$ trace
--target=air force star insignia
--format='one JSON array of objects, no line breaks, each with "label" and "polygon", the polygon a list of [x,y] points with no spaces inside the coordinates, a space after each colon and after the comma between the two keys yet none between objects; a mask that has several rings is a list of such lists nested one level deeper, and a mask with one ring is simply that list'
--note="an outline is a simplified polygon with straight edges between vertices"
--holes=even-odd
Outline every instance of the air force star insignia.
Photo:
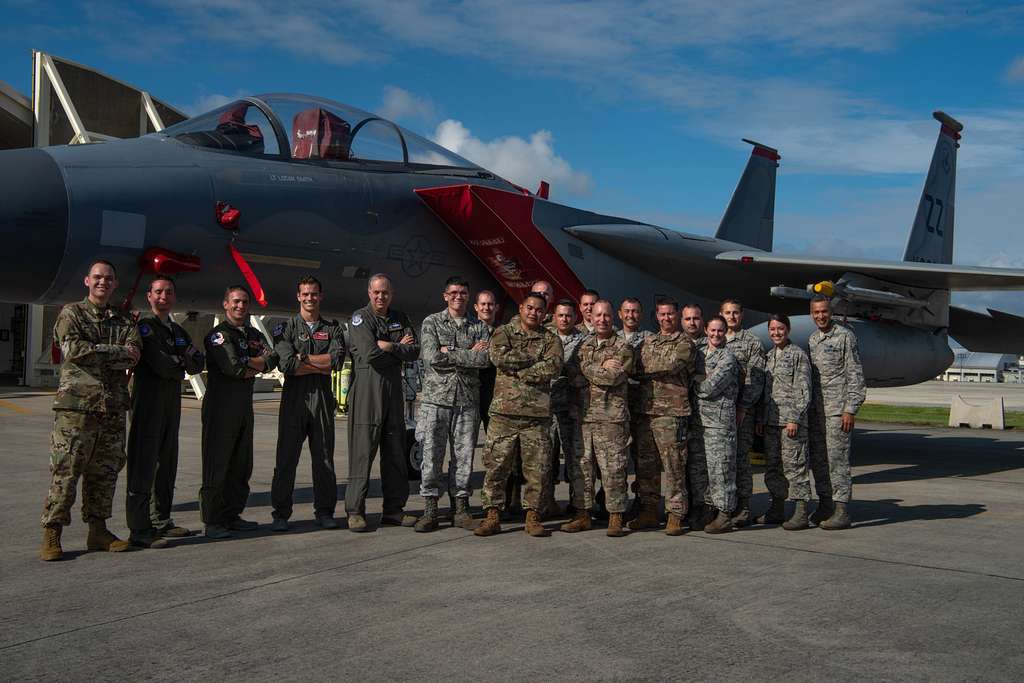
[{"label": "air force star insignia", "polygon": [[215,346],[221,346],[224,342],[224,335],[220,332],[218,332],[211,336],[210,342]]},{"label": "air force star insignia", "polygon": [[351,321],[353,326],[359,326],[363,321],[362,316],[359,314],[355,314],[354,316],[353,314]]}]

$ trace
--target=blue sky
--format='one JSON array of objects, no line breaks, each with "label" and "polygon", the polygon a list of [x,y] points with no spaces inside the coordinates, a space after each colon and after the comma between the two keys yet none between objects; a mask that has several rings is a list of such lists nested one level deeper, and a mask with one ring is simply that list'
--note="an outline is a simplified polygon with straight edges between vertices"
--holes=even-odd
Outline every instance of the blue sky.
[{"label": "blue sky", "polygon": [[[956,257],[958,263],[1024,267],[1020,212],[1016,207],[1024,174],[1024,6],[998,3],[880,1],[800,3],[785,0],[705,3],[526,0],[442,3],[428,0],[282,2],[235,0],[117,3],[0,1],[0,78],[26,94],[30,91],[30,49],[36,48],[93,66],[194,114],[238,94],[281,90],[322,95],[387,115],[513,180],[534,187],[541,177],[550,180],[557,201],[700,233],[713,233],[749,152],[739,138],[750,137],[780,149],[775,249],[870,258],[900,258],[938,128],[930,112],[941,108],[965,123],[958,176]],[[960,299],[1024,312],[1018,296],[990,295]]]}]

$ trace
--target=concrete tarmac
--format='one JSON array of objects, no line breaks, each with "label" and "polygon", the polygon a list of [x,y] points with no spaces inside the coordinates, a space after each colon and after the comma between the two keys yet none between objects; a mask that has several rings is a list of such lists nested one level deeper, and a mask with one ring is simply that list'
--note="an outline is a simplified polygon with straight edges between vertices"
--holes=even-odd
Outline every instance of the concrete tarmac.
[{"label": "concrete tarmac", "polygon": [[[400,680],[450,677],[464,680],[639,679],[748,680],[752,679],[1019,680],[1024,676],[1024,468],[1024,434],[859,425],[855,440],[854,529],[841,532],[756,527],[716,537],[696,532],[675,539],[653,531],[611,540],[602,529],[535,540],[513,523],[498,537],[482,539],[456,528],[423,535],[397,527],[361,534],[321,530],[312,523],[309,455],[300,461],[293,532],[273,535],[266,527],[219,543],[192,536],[166,549],[114,554],[84,552],[85,532],[76,503],[74,524],[64,531],[65,561],[39,562],[39,518],[47,485],[50,397],[15,393],[0,396],[0,495],[3,501],[4,552],[0,556],[0,677],[6,680]],[[200,480],[198,404],[185,399],[175,520],[198,530],[197,496]],[[256,403],[256,462],[247,517],[269,524],[277,403]],[[339,490],[346,485],[346,424],[337,421]],[[110,528],[125,535],[123,473]],[[380,509],[380,482],[373,480],[370,503],[371,525]],[[757,474],[755,510],[766,506],[766,492]],[[422,509],[420,498],[412,496],[409,509]]]},{"label": "concrete tarmac", "polygon": [[869,388],[867,398],[869,402],[891,405],[912,406],[932,406],[949,407],[954,396],[958,394],[968,401],[975,401],[999,397],[1003,397],[1005,410],[1019,411],[1024,409],[1024,384],[1010,383],[984,383],[962,382],[929,381],[914,386],[889,388]]}]

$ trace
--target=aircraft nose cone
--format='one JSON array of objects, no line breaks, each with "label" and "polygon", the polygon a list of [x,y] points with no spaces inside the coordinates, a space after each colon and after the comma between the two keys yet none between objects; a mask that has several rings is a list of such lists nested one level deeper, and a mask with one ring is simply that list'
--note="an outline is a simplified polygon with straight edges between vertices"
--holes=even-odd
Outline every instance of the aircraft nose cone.
[{"label": "aircraft nose cone", "polygon": [[61,172],[53,158],[42,149],[19,149],[0,152],[0,294],[1,301],[25,303],[36,301],[48,290],[55,278],[63,257],[67,240],[69,215],[67,190]]}]

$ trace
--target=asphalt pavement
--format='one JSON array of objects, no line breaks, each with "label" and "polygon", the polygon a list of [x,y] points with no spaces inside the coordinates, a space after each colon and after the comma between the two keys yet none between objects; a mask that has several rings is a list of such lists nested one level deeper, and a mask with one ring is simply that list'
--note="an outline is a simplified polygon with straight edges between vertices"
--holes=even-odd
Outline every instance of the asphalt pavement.
[{"label": "asphalt pavement", "polygon": [[[1024,434],[860,424],[854,442],[854,528],[841,532],[756,527],[719,536],[693,532],[674,539],[652,531],[612,540],[602,530],[529,539],[515,523],[497,537],[482,539],[458,528],[423,534],[397,527],[361,534],[315,527],[308,454],[300,462],[292,533],[274,535],[266,528],[214,543],[196,535],[165,549],[116,554],[84,553],[85,529],[78,514],[64,535],[65,561],[39,562],[39,518],[48,481],[49,395],[14,391],[0,397],[0,454],[5,552],[0,553],[0,669],[3,680],[402,680],[446,677],[467,680],[679,679],[722,680],[780,679],[1019,680],[1024,676]],[[197,403],[185,399],[175,519],[198,530],[200,416]],[[256,462],[247,517],[268,525],[276,432],[276,401],[256,403]],[[339,490],[346,486],[346,423],[337,421]],[[123,473],[110,528],[125,535]],[[371,482],[370,523],[380,511],[380,486]],[[755,509],[767,505],[760,474],[755,479]],[[413,495],[408,509],[421,510],[421,499]]]}]

